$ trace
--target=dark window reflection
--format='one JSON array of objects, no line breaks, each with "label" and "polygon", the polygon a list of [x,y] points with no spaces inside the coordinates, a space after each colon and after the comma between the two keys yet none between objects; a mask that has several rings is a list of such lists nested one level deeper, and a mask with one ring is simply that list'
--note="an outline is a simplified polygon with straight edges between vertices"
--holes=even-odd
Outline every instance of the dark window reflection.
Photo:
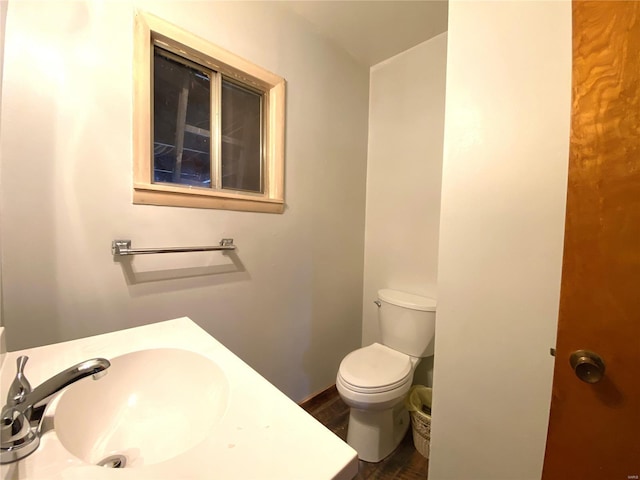
[{"label": "dark window reflection", "polygon": [[211,83],[209,74],[203,70],[199,70],[170,58],[160,49],[156,47],[154,53],[154,152],[153,181],[157,183],[169,183],[211,187],[211,136],[210,132],[211,102]]}]

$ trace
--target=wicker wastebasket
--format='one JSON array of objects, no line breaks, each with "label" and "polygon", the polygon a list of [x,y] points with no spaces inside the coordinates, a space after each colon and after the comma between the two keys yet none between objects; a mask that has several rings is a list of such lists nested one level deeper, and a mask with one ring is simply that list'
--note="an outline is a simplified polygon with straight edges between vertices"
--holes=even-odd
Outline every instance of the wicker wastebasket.
[{"label": "wicker wastebasket", "polygon": [[405,400],[405,404],[411,415],[411,421],[414,444],[419,453],[426,458],[429,458],[431,424],[431,413],[432,389],[421,385],[415,385],[410,390]]}]

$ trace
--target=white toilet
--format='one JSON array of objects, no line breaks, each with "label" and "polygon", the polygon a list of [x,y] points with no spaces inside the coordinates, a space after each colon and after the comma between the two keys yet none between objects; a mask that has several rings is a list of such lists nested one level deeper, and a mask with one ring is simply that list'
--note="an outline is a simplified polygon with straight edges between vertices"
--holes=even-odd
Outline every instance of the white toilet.
[{"label": "white toilet", "polygon": [[347,441],[357,452],[360,459],[369,462],[379,462],[394,451],[404,436],[410,424],[409,416],[404,404],[404,399],[411,386],[415,369],[422,358],[432,356],[435,327],[435,317],[436,303],[434,299],[388,289],[378,290],[378,314],[382,344],[376,343],[349,353],[341,362],[336,381],[337,390],[344,401],[350,408]]}]

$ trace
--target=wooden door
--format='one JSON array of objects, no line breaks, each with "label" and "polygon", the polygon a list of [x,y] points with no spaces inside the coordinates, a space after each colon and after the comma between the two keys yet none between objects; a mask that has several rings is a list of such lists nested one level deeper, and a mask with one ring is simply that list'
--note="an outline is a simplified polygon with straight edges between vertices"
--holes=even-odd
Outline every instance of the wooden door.
[{"label": "wooden door", "polygon": [[[568,192],[560,308],[551,411],[543,475],[543,480],[634,480],[640,478],[640,2],[573,1],[573,91]],[[605,362],[605,374],[599,382],[590,384],[580,380],[569,363],[571,353],[583,349],[598,353]],[[595,376],[598,367],[586,367],[582,374]]]}]

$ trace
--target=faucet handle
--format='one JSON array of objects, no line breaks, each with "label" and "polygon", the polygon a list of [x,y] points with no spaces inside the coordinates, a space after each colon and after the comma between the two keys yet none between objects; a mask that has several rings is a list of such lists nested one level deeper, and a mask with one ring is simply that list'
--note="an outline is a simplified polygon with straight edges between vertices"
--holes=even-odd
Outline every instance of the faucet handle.
[{"label": "faucet handle", "polygon": [[25,397],[32,391],[32,387],[24,374],[24,369],[29,357],[27,356],[20,356],[17,360],[17,373],[9,389],[7,400],[7,405],[15,406],[16,405],[23,402]]}]

